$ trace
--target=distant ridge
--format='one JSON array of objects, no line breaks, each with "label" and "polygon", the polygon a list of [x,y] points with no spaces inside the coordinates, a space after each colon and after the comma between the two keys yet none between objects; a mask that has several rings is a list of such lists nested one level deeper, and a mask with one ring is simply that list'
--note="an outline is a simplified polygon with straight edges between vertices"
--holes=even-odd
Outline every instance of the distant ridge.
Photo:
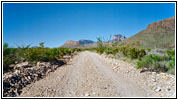
[{"label": "distant ridge", "polygon": [[80,41],[67,40],[65,44],[64,42],[64,46],[63,44],[62,47],[71,48],[81,48],[85,45],[87,44],[91,44],[95,42],[91,40],[78,40]]},{"label": "distant ridge", "polygon": [[[64,43],[65,44],[61,46],[63,47],[70,48],[88,48],[97,47],[97,43],[91,40],[80,40],[78,41],[68,40]],[[120,34],[116,34],[118,35],[114,35],[112,40],[108,42],[110,42],[113,43],[122,41],[126,39],[126,37]]]}]

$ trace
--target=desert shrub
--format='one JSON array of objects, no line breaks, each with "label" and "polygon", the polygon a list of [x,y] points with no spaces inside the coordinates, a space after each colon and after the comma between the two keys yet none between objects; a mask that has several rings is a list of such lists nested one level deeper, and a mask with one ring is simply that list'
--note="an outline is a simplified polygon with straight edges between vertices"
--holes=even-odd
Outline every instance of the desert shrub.
[{"label": "desert shrub", "polygon": [[128,47],[120,47],[119,50],[119,52],[123,54],[125,56],[129,55],[128,54]]},{"label": "desert shrub", "polygon": [[150,56],[147,56],[143,59],[138,61],[137,63],[137,67],[136,68],[148,67],[149,64],[152,64],[152,58],[151,60],[152,56],[153,55],[148,55]]},{"label": "desert shrub", "polygon": [[15,48],[7,48],[3,50],[3,54],[4,56],[12,54],[14,54],[16,50]]},{"label": "desert shrub", "polygon": [[132,59],[139,59],[143,58],[146,54],[146,51],[143,49],[134,48],[124,47],[119,47],[117,51],[118,51],[124,55],[126,57],[130,57]]},{"label": "desert shrub", "polygon": [[46,62],[50,61],[52,61],[50,62],[55,61],[60,58],[64,55],[66,54],[70,54],[70,51],[66,49],[56,48],[48,49],[50,48],[31,48],[27,50],[24,52],[24,55],[26,56],[24,56],[27,61],[33,62],[42,61]]},{"label": "desert shrub", "polygon": [[155,55],[148,55],[150,56],[146,56],[143,60],[139,60],[137,64],[137,68],[141,68],[145,67],[152,71],[156,71],[161,70],[159,68],[160,66],[158,62],[160,59],[161,58]]},{"label": "desert shrub", "polygon": [[163,72],[167,72],[173,74],[174,74],[175,62],[175,56],[173,56],[170,60],[169,56],[163,56],[153,55],[151,54],[145,57],[141,60],[140,59],[137,63],[137,67],[135,68],[144,68],[144,67],[152,71]]},{"label": "desert shrub", "polygon": [[105,48],[104,52],[108,55],[111,54],[113,54],[113,49],[111,48]]},{"label": "desert shrub", "polygon": [[97,48],[88,48],[87,51],[90,51],[99,53],[97,50],[99,49]]},{"label": "desert shrub", "polygon": [[167,50],[166,52],[168,57],[167,58],[168,64],[167,69],[168,67],[168,72],[172,74],[175,74],[175,50]]},{"label": "desert shrub", "polygon": [[4,72],[6,72],[12,69],[8,66],[15,63],[15,62],[19,63],[17,62],[22,62],[27,61],[33,63],[35,63],[39,61],[47,62],[49,62],[47,61],[52,62],[56,61],[61,58],[65,55],[70,55],[72,53],[76,52],[81,51],[81,49],[73,48],[74,49],[64,48],[44,48],[43,46],[34,48],[30,48],[30,45],[24,46],[18,46],[18,48],[8,48],[8,44],[4,44],[3,51],[3,68]]},{"label": "desert shrub", "polygon": [[175,73],[175,68],[173,67],[169,67],[168,71],[167,72],[174,75]]},{"label": "desert shrub", "polygon": [[17,59],[13,57],[11,59],[11,56],[4,56],[3,59],[3,73],[7,72],[13,68],[10,68],[10,65],[15,63],[17,60]]},{"label": "desert shrub", "polygon": [[16,51],[18,51],[14,48],[8,48],[8,44],[6,43],[4,43],[3,48],[3,71],[6,72],[10,70],[11,68],[8,66],[15,63],[16,60],[17,62],[17,60],[16,56],[13,55],[16,55]]},{"label": "desert shrub", "polygon": [[168,63],[168,66],[167,67],[169,71],[168,72],[172,74],[175,74],[175,56],[172,56]]},{"label": "desert shrub", "polygon": [[117,48],[113,48],[112,52],[115,56],[118,52],[120,50]]},{"label": "desert shrub", "polygon": [[112,47],[117,47],[119,43],[120,42],[114,42],[112,45]]},{"label": "desert shrub", "polygon": [[147,52],[150,52],[152,50],[149,48],[147,48]]},{"label": "desert shrub", "polygon": [[101,39],[102,38],[97,38],[98,42],[97,43],[97,50],[96,48],[97,53],[102,54],[105,50],[107,47],[103,42]]},{"label": "desert shrub", "polygon": [[71,53],[82,51],[80,48],[71,48],[70,51],[71,49]]},{"label": "desert shrub", "polygon": [[107,47],[107,49],[106,47],[104,51],[107,55],[109,54],[116,55],[114,54],[118,53],[118,49],[116,48],[111,47]]},{"label": "desert shrub", "polygon": [[13,64],[17,61],[16,57],[15,57],[11,54],[9,55],[3,56],[3,71],[6,72],[12,69],[12,68],[9,67],[9,65]]},{"label": "desert shrub", "polygon": [[44,42],[42,42],[38,44],[41,46],[39,47],[44,48]]},{"label": "desert shrub", "polygon": [[143,58],[146,54],[146,53],[145,49],[141,49],[140,51],[139,49],[139,53],[138,57],[139,59]]},{"label": "desert shrub", "polygon": [[8,43],[4,43],[3,45],[3,49],[9,48],[8,47]]},{"label": "desert shrub", "polygon": [[44,61],[48,61],[47,54],[47,49],[41,48],[32,48],[34,49],[31,48],[27,50],[24,52],[25,57],[24,55],[23,58],[24,56],[26,60],[31,62]]},{"label": "desert shrub", "polygon": [[62,55],[70,55],[72,53],[70,49],[66,48],[59,48],[60,52],[64,54]]},{"label": "desert shrub", "polygon": [[134,48],[130,48],[129,50],[128,48],[128,53],[127,53],[129,57],[130,55],[131,59],[136,59],[138,56],[138,49]]},{"label": "desert shrub", "polygon": [[175,50],[167,50],[166,52],[168,56],[174,56],[175,54]]},{"label": "desert shrub", "polygon": [[4,57],[3,60],[3,69],[4,73],[7,72],[13,68],[10,68],[9,65],[14,64],[16,60],[17,59],[13,58],[9,59],[9,57]]}]

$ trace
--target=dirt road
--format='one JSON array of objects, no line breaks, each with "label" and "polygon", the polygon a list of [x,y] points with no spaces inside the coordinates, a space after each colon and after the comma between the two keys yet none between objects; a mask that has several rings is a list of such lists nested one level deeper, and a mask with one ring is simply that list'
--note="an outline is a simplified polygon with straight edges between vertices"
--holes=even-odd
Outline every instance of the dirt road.
[{"label": "dirt road", "polygon": [[99,54],[94,53],[86,51],[80,53],[71,60],[68,64],[63,66],[59,68],[54,72],[50,73],[47,77],[30,85],[23,89],[23,93],[19,96],[32,97],[83,97],[87,97],[89,96],[94,97],[98,96],[103,97],[146,97],[156,96],[156,94],[140,81],[135,79],[131,77],[133,76],[127,77],[121,73],[117,73],[109,66],[113,66],[110,64],[105,62]]}]

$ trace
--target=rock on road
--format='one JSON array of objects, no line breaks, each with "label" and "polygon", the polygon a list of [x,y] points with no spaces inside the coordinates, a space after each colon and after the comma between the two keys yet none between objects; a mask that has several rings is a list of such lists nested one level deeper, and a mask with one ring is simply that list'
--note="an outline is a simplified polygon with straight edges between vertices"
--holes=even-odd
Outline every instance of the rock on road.
[{"label": "rock on road", "polygon": [[118,73],[114,72],[112,68],[109,66],[113,66],[111,64],[107,63],[102,59],[100,55],[92,52],[85,51],[80,53],[71,60],[68,64],[58,68],[56,71],[51,73],[45,78],[29,85],[22,90],[23,91],[20,97],[99,97],[148,97],[157,96],[156,94],[145,85],[139,81],[131,77],[125,77],[125,75],[121,75],[124,73]]}]

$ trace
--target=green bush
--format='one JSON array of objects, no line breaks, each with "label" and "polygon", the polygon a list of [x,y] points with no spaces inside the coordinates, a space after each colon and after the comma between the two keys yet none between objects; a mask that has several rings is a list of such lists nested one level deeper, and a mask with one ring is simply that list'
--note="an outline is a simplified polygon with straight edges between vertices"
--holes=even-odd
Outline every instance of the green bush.
[{"label": "green bush", "polygon": [[119,47],[118,50],[119,48],[119,52],[123,54],[124,56],[129,57],[132,59],[139,59],[143,58],[146,54],[146,51],[143,49],[134,48],[124,47]]},{"label": "green bush", "polygon": [[137,68],[140,68],[145,67],[151,70],[151,71],[155,70],[155,71],[159,70],[160,64],[159,66],[159,62],[158,64],[159,57],[154,55],[148,55],[150,56],[146,56],[143,60],[138,61],[137,66]]},{"label": "green bush", "polygon": [[97,43],[97,50],[96,48],[97,53],[102,54],[105,50],[105,48],[106,50],[108,46],[100,39],[102,38],[97,38],[98,42]]},{"label": "green bush", "polygon": [[124,56],[128,56],[128,47],[121,47],[119,48],[120,54],[121,52]]},{"label": "green bush", "polygon": [[166,52],[168,56],[174,56],[175,54],[175,50],[167,50]]},{"label": "green bush", "polygon": [[138,61],[137,63],[137,67],[135,68],[139,69],[137,68],[147,67],[148,68],[150,63],[151,65],[153,61],[152,60],[152,55],[148,55],[150,56],[147,56],[143,59]]},{"label": "green bush", "polygon": [[3,71],[6,72],[12,69],[8,66],[15,63],[15,61],[19,61],[18,60],[16,56],[16,51],[18,51],[14,48],[8,48],[8,44],[6,43],[4,43],[3,48]]},{"label": "green bush", "polygon": [[7,72],[13,68],[10,68],[9,65],[14,64],[16,60],[15,58],[11,58],[8,56],[4,56],[3,59],[3,71],[4,73]]},{"label": "green bush", "polygon": [[146,57],[147,52],[150,52],[151,50],[150,48],[146,49],[147,50],[143,49],[135,48],[127,46],[121,46],[117,47],[118,45],[117,43],[112,45],[111,47],[107,46],[105,46],[101,40],[102,39],[98,39],[98,48],[96,48],[96,51],[101,54],[102,53],[106,53],[108,56],[109,54],[116,55],[114,54],[119,53],[120,57],[125,56],[123,57],[131,58],[131,60],[138,60],[137,63],[137,67],[135,68],[144,68],[144,67],[152,71],[163,72],[167,72],[173,74],[176,72],[174,71],[175,65],[175,50],[167,50],[165,55],[165,52],[158,49],[157,52],[162,53],[163,55],[153,54],[147,55]]},{"label": "green bush", "polygon": [[147,48],[147,51],[150,52],[152,50],[149,48]]},{"label": "green bush", "polygon": [[106,48],[104,51],[107,55],[114,53],[113,52],[111,48]]},{"label": "green bush", "polygon": [[73,52],[69,49],[65,48],[51,48],[53,49],[45,48],[31,48],[27,50],[26,50],[24,54],[26,54],[26,60],[31,61],[45,61],[43,62],[51,61],[55,61],[65,55],[69,55]]},{"label": "green bush", "polygon": [[146,53],[145,49],[141,49],[139,52],[139,56],[138,56],[140,59],[144,57],[146,54]]},{"label": "green bush", "polygon": [[171,60],[166,58],[170,58],[167,56],[161,56],[153,55],[149,55],[143,58],[143,59],[138,61],[137,63],[137,67],[135,68],[144,68],[144,67],[151,70],[152,71],[163,72],[167,72],[173,74],[174,74],[175,63],[175,59],[174,55],[172,59],[171,57]]},{"label": "green bush", "polygon": [[39,61],[48,62],[52,62],[56,61],[61,58],[65,55],[70,55],[72,53],[81,51],[81,49],[73,48],[74,49],[64,48],[46,48],[40,47],[34,48],[30,48],[29,49],[30,45],[20,47],[19,45],[18,48],[8,48],[8,44],[4,44],[3,53],[3,68],[4,72],[6,72],[12,69],[8,66],[15,63],[16,62],[22,62],[26,61],[30,62],[35,63]]}]

